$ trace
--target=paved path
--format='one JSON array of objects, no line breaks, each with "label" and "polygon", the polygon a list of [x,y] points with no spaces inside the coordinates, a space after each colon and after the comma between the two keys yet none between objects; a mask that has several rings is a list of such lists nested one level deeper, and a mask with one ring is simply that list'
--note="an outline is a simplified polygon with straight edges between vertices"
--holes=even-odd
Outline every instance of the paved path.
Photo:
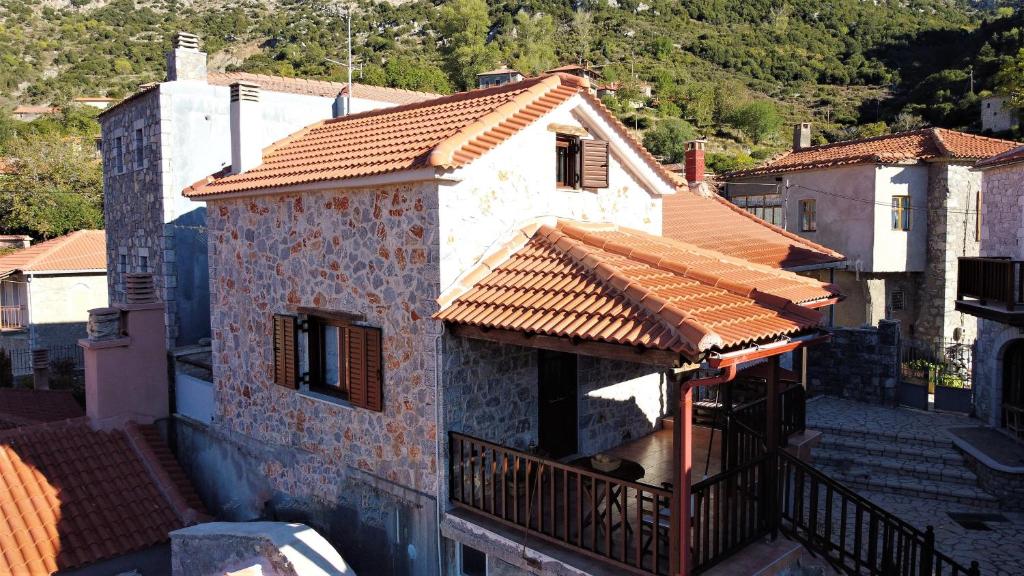
[{"label": "paved path", "polygon": [[[1024,576],[1024,513],[1007,511],[961,503],[943,501],[904,493],[898,494],[878,492],[851,486],[865,497],[921,529],[928,525],[934,526],[938,549],[965,564],[977,559],[983,576]],[[902,408],[889,408],[829,397],[818,397],[809,402],[807,409],[807,423],[809,428],[884,433],[895,443],[905,438],[910,445],[915,440],[948,440],[944,429],[953,426],[977,425],[979,421],[963,416],[920,411]],[[1006,518],[1006,522],[986,522],[988,530],[970,530],[956,523],[948,516],[949,512],[1000,513]]]}]

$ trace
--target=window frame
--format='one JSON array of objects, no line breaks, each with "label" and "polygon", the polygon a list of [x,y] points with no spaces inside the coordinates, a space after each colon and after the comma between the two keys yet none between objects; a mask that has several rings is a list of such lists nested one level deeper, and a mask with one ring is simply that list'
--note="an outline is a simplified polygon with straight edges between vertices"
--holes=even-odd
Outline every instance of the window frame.
[{"label": "window frame", "polygon": [[114,140],[115,168],[115,174],[125,174],[124,154],[123,141],[123,136],[116,136]]},{"label": "window frame", "polygon": [[894,289],[890,292],[889,299],[889,306],[891,311],[895,312],[906,311],[906,294],[904,290],[900,289]]},{"label": "window frame", "polygon": [[816,219],[816,198],[806,198],[798,201],[799,219],[801,232],[817,232]]},{"label": "window frame", "polygon": [[[555,147],[556,160],[555,183],[557,188],[580,189],[580,151],[579,136],[557,133]],[[567,183],[562,179],[563,163],[565,174],[571,182]],[[566,150],[564,161],[561,153],[562,149]]]},{"label": "window frame", "polygon": [[466,545],[462,542],[458,542],[458,574],[461,576],[469,576],[465,570],[465,550],[469,550],[483,556],[484,566],[484,576],[490,576],[488,556],[485,552],[471,546]]},{"label": "window frame", "polygon": [[[308,377],[301,388],[305,391],[328,396],[349,402],[350,385],[347,374],[347,356],[345,352],[346,330],[351,324],[342,320],[309,314],[304,319],[308,326],[306,333],[307,337],[307,369]],[[327,327],[338,328],[338,386],[334,386],[324,383],[324,375],[326,371],[324,363],[327,354],[323,347],[325,339],[322,330]]]},{"label": "window frame", "polygon": [[911,198],[909,195],[892,195],[891,216],[891,227],[893,231],[908,232],[912,230],[913,226],[913,210],[910,202]]},{"label": "window frame", "polygon": [[145,151],[144,144],[145,140],[143,128],[140,127],[135,129],[134,136],[134,157],[135,169],[138,170],[143,168],[145,163]]}]

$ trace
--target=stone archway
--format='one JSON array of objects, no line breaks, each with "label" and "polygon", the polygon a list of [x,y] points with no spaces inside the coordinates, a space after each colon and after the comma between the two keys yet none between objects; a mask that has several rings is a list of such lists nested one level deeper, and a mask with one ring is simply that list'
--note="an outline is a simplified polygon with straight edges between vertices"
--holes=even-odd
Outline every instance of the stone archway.
[{"label": "stone archway", "polygon": [[1002,408],[1000,418],[1000,424],[1020,437],[1024,437],[1024,339],[1016,339],[1007,344],[1001,355],[1001,400]]}]

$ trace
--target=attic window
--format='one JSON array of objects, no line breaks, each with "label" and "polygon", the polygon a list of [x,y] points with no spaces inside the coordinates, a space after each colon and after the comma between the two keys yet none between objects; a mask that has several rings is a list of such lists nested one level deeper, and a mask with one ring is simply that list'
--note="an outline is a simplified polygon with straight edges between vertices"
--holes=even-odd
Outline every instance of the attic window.
[{"label": "attic window", "polygon": [[559,134],[556,139],[556,185],[560,187],[576,188],[578,184],[579,148],[579,139],[574,136]]}]

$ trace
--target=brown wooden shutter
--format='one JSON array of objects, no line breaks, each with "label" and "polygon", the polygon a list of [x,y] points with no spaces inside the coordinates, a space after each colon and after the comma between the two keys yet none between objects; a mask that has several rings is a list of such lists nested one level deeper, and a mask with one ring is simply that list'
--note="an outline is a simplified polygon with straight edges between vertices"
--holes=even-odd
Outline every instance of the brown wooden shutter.
[{"label": "brown wooden shutter", "polygon": [[608,188],[609,155],[608,142],[600,140],[585,140],[580,140],[581,152],[581,187],[586,188]]},{"label": "brown wooden shutter", "polygon": [[273,315],[273,375],[275,384],[292,389],[298,389],[298,371],[296,317],[285,315]]},{"label": "brown wooden shutter", "polygon": [[347,381],[349,400],[353,405],[376,411],[383,411],[382,377],[381,364],[382,354],[380,329],[367,327],[349,326],[345,328],[346,377]]}]

